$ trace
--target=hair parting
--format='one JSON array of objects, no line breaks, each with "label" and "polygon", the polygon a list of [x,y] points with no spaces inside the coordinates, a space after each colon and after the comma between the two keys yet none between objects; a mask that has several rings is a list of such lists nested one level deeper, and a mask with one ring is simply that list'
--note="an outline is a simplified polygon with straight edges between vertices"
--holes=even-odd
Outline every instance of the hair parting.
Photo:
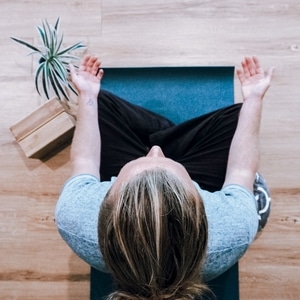
[{"label": "hair parting", "polygon": [[109,296],[108,300],[143,299],[164,299],[168,300],[179,299],[193,299],[195,295],[199,295],[208,290],[201,280],[201,270],[205,257],[208,237],[207,228],[207,223],[204,206],[200,195],[196,195],[186,187],[181,182],[175,175],[163,169],[155,168],[138,174],[127,182],[117,191],[107,193],[100,210],[98,228],[98,234],[100,249],[106,264],[112,274],[117,286],[117,291]]}]

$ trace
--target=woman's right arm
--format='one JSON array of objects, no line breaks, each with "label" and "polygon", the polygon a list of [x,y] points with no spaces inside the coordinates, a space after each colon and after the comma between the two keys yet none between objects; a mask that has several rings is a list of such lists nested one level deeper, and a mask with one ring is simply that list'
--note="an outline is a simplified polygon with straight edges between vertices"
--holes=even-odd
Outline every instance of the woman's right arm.
[{"label": "woman's right arm", "polygon": [[100,84],[103,74],[103,69],[99,70],[101,63],[97,57],[86,55],[82,63],[81,63],[78,73],[72,65],[70,67],[72,81],[76,87],[79,93],[79,101],[76,126],[73,138],[71,149],[72,172],[72,176],[83,174],[91,174],[99,179],[100,177],[99,171],[100,167],[101,143],[101,139],[98,122],[98,113],[97,98],[100,88]]}]

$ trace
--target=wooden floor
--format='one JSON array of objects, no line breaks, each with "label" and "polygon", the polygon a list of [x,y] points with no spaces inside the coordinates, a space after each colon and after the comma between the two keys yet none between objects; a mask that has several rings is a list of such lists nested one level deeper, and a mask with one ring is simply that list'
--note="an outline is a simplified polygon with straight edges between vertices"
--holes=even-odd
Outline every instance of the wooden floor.
[{"label": "wooden floor", "polygon": [[[1,106],[0,115],[0,188],[0,299],[89,299],[89,267],[71,252],[58,235],[54,222],[54,210],[59,191],[70,173],[69,146],[56,155],[44,161],[26,158],[10,133],[9,127],[43,102],[34,89],[33,73],[35,64],[27,50],[8,39],[13,36],[36,42],[37,36],[34,28],[44,17],[53,23],[59,15],[62,20],[62,27],[68,43],[82,41],[88,44],[89,52],[102,56],[103,66],[156,66],[197,65],[204,66],[237,65],[244,55],[258,55],[266,68],[274,64],[277,68],[273,84],[265,99],[261,138],[261,170],[268,182],[273,195],[273,209],[269,223],[264,233],[252,246],[240,263],[240,289],[241,299],[300,299],[300,109],[300,0],[248,1],[231,0],[227,1],[207,0],[126,0],[51,0],[0,0],[0,45],[1,49],[0,96]],[[236,100],[240,100],[239,86],[235,80]]]}]

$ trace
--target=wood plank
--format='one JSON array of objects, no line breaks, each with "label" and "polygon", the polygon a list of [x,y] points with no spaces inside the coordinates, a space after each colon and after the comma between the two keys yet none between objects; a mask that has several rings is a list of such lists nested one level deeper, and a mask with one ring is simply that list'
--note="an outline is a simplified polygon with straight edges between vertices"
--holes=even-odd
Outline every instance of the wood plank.
[{"label": "wood plank", "polygon": [[299,279],[300,277],[300,269],[299,265],[300,257],[300,239],[295,237],[300,236],[300,213],[299,206],[300,188],[287,190],[276,189],[272,191],[272,213],[269,222],[261,236],[255,241],[240,263],[240,287],[242,299],[296,299],[300,293]]},{"label": "wood plank", "polygon": [[60,300],[72,299],[75,300],[89,299],[89,281],[79,281],[72,282],[68,280],[64,281],[42,282],[38,280],[34,281],[17,282],[9,281],[0,281],[1,299],[13,299],[32,300],[36,300],[40,299],[47,300],[51,299]]},{"label": "wood plank", "polygon": [[[297,39],[297,32],[293,29],[297,28],[299,22],[295,10],[299,9],[299,5],[293,1],[288,1],[283,5],[276,3],[271,5],[265,2],[255,3],[255,5],[242,5],[237,1],[230,1],[227,5],[217,1],[197,2],[193,1],[185,2],[180,1],[156,2],[152,3],[145,1],[132,3],[130,7],[126,4],[114,6],[109,0],[103,2],[103,24],[102,34],[99,46],[105,64],[133,66],[153,65],[235,65],[244,55],[257,54],[263,56],[272,54],[273,57],[298,56]],[[282,21],[286,25],[280,30],[274,30]],[[284,5],[286,13],[281,13]],[[108,23],[112,26],[104,26]],[[272,36],[268,35],[272,31]]]}]

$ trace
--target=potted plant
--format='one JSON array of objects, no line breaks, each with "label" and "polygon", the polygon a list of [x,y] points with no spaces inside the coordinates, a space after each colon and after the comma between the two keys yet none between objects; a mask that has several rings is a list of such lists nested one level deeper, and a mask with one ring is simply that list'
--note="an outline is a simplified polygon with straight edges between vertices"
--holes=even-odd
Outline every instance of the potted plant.
[{"label": "potted plant", "polygon": [[80,42],[62,49],[64,35],[59,33],[60,18],[58,18],[53,26],[48,23],[47,20],[42,20],[42,26],[36,26],[40,38],[41,46],[36,46],[14,37],[10,37],[15,41],[33,51],[29,54],[38,56],[38,65],[35,72],[35,86],[38,93],[47,100],[44,104],[29,115],[9,128],[27,157],[36,158],[41,158],[48,154],[67,140],[72,136],[75,125],[75,118],[70,112],[70,107],[69,102],[72,102],[72,95],[78,95],[70,79],[69,63],[72,62],[76,66],[74,62],[80,58],[75,55],[70,54],[75,51],[86,47]]}]

